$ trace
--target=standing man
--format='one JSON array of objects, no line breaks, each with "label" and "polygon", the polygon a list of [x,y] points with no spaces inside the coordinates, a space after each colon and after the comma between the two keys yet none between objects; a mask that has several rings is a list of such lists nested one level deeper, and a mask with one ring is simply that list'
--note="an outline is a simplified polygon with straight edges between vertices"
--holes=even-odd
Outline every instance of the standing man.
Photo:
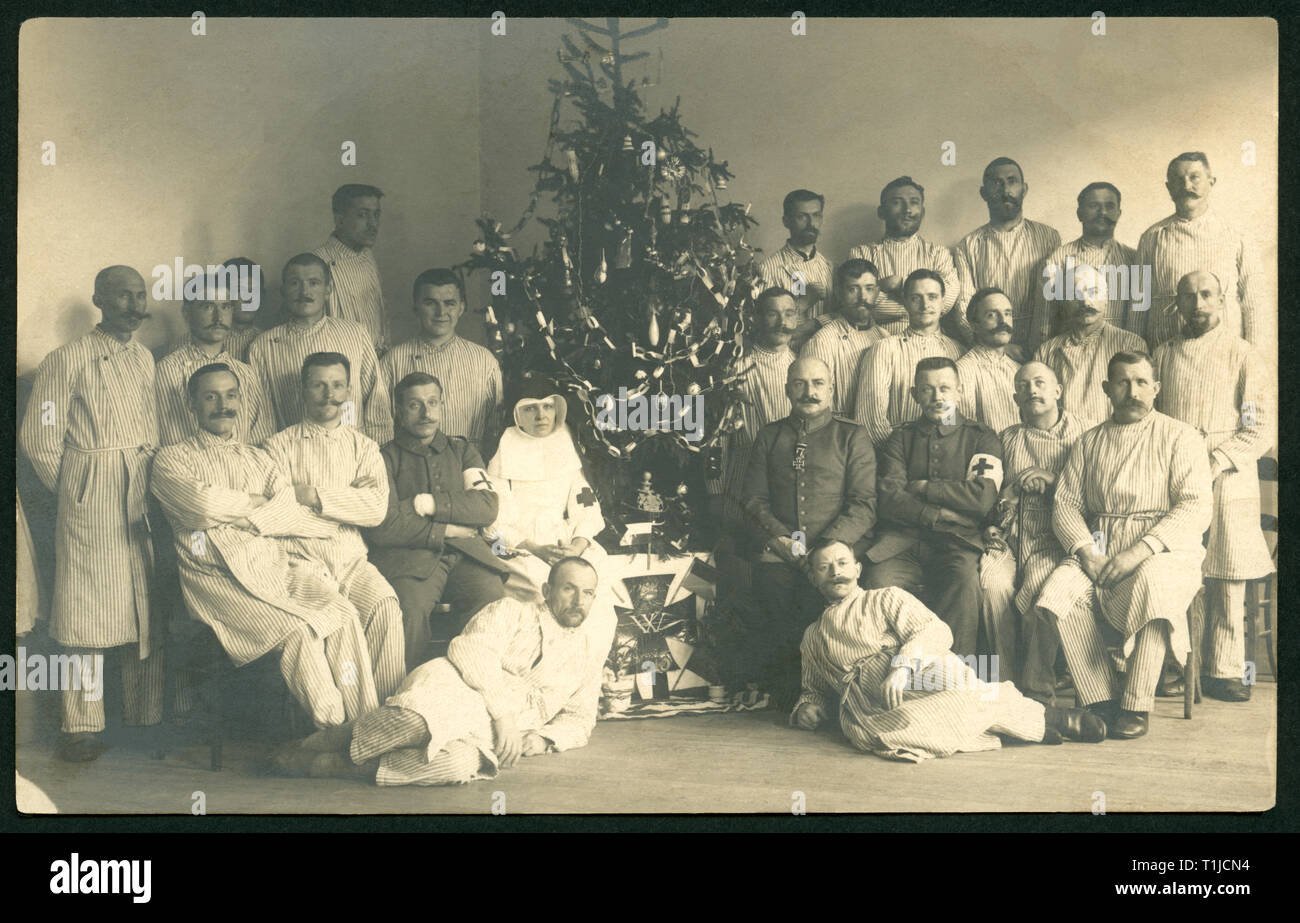
[{"label": "standing man", "polygon": [[[954,261],[963,290],[957,305],[964,308],[965,300],[982,287],[996,287],[1004,290],[1012,304],[1016,335],[1012,343],[1026,355],[1038,345],[1039,337],[1032,320],[1035,300],[1040,294],[1043,281],[1041,269],[1047,256],[1061,245],[1060,234],[1051,227],[1023,218],[1022,206],[1029,189],[1019,164],[1007,157],[997,157],[985,167],[980,193],[987,206],[990,221],[962,239],[955,248]],[[970,332],[964,314],[954,314],[967,340]]]},{"label": "standing man", "polygon": [[[1077,197],[1077,216],[1082,226],[1082,235],[1075,240],[1057,247],[1048,257],[1044,269],[1045,274],[1066,274],[1070,265],[1095,267],[1105,273],[1107,267],[1137,267],[1137,251],[1115,240],[1113,232],[1122,213],[1120,206],[1121,197],[1119,189],[1108,182],[1093,182],[1084,187]],[[1059,304],[1046,298],[1051,275],[1045,275],[1038,288],[1033,321],[1038,342],[1043,342],[1062,331]],[[1112,291],[1104,315],[1107,322],[1118,328],[1125,328],[1130,310],[1129,299],[1124,291]],[[1127,269],[1124,277],[1129,278]]]},{"label": "standing man", "polygon": [[357,323],[365,328],[377,354],[382,355],[390,343],[389,324],[373,248],[379,231],[382,191],[373,185],[345,184],[337,189],[332,198],[334,229],[327,241],[312,252],[328,265],[334,286],[334,298],[327,308],[327,314]]},{"label": "standing man", "polygon": [[887,441],[894,428],[919,416],[922,411],[909,396],[918,361],[929,357],[942,356],[955,361],[964,352],[961,345],[941,332],[939,327],[945,290],[942,278],[932,270],[918,269],[910,274],[904,284],[904,299],[908,309],[909,325],[897,335],[883,338],[876,345],[862,353],[856,377],[857,389],[854,406],[874,445],[878,450]]},{"label": "standing man", "polygon": [[971,349],[958,359],[956,365],[962,386],[962,400],[959,408],[963,415],[988,427],[996,434],[1018,422],[1020,418],[1015,399],[1014,378],[1020,366],[1005,353],[1013,335],[1013,310],[1010,301],[1000,289],[990,288],[977,291],[967,303],[966,314],[975,342]]},{"label": "standing man", "polygon": [[833,393],[833,412],[863,422],[864,414],[855,407],[857,384],[857,371],[863,352],[889,335],[885,329],[872,321],[872,307],[878,296],[876,267],[866,260],[851,259],[839,265],[835,272],[834,296],[838,310],[835,316],[812,335],[800,352],[801,357],[817,358],[826,364],[831,371]]},{"label": "standing man", "polygon": [[[151,633],[150,610],[154,558],[146,507],[150,463],[158,443],[152,354],[132,336],[148,316],[145,280],[131,267],[113,265],[97,273],[92,300],[103,316],[94,330],[51,352],[39,366],[18,440],[44,486],[56,495],[55,578],[49,628],[50,637],[83,660],[117,647],[121,670],[124,724],[151,725],[161,721],[163,682],[161,654]],[[102,696],[90,699],[82,689],[62,691],[61,737],[56,753],[62,760],[91,761],[102,753],[105,718]]]},{"label": "standing man", "polygon": [[[1037,606],[1054,618],[1080,703],[1102,713],[1114,738],[1129,739],[1144,736],[1166,652],[1183,664],[1190,648],[1186,612],[1202,583],[1201,569],[1205,554],[1201,539],[1212,520],[1212,485],[1204,438],[1194,429],[1152,408],[1160,389],[1150,358],[1142,352],[1117,352],[1109,362],[1105,391],[1114,409],[1111,419],[1085,432],[1071,449],[1056,488],[1052,526],[1067,555],[1040,593]],[[1097,619],[1077,601],[1095,590],[1105,619],[1123,638],[1127,666],[1123,683],[1118,686]]]},{"label": "standing man", "polygon": [[911,395],[923,415],[892,432],[879,454],[880,531],[876,542],[866,551],[865,586],[874,589],[895,586],[914,591],[923,584],[934,609],[953,631],[952,650],[960,655],[976,655],[980,617],[981,593],[978,566],[984,549],[983,526],[997,500],[1002,483],[1002,447],[995,433],[960,414],[961,384],[954,361],[946,356],[932,356],[918,361]]},{"label": "standing man", "polygon": [[798,644],[803,631],[819,612],[820,602],[806,575],[806,548],[819,539],[835,539],[861,550],[869,540],[875,521],[875,458],[865,431],[850,420],[832,415],[830,373],[824,361],[802,357],[789,367],[786,390],[792,406],[789,417],[766,425],[755,440],[745,478],[745,507],[749,521],[748,534],[757,538],[752,547],[754,596],[759,602],[745,637],[745,682],[756,682],[787,708],[798,694]]},{"label": "standing man", "polygon": [[339,352],[349,358],[351,404],[344,408],[343,423],[356,426],[381,446],[392,437],[391,405],[370,338],[365,329],[353,321],[326,315],[333,289],[330,269],[321,258],[312,254],[300,254],[287,261],[282,274],[282,299],[287,321],[260,334],[249,347],[249,363],[261,377],[274,411],[278,430],[299,422],[302,417],[300,376],[302,365],[308,355],[318,352]]},{"label": "standing man", "polygon": [[823,217],[824,197],[807,189],[796,189],[788,194],[783,201],[782,223],[790,231],[790,237],[782,248],[762,261],[758,268],[763,287],[779,286],[790,290],[795,296],[799,322],[790,347],[797,353],[820,324],[818,318],[825,313],[832,282],[832,264],[816,247]]},{"label": "standing man", "polygon": [[302,555],[326,563],[341,592],[356,609],[366,639],[378,700],[383,701],[397,690],[405,674],[403,617],[396,593],[367,558],[367,548],[358,529],[376,526],[384,519],[387,508],[388,481],[378,445],[354,428],[341,425],[342,408],[350,398],[348,386],[350,371],[347,357],[337,353],[318,353],[307,357],[302,368],[303,420],[270,437],[263,447],[294,487],[296,501],[305,508],[304,515],[329,527],[330,534],[323,538],[300,538],[297,542]]},{"label": "standing man", "polygon": [[1184,324],[1183,334],[1158,346],[1154,357],[1156,374],[1161,384],[1155,405],[1163,412],[1198,429],[1205,437],[1213,486],[1213,510],[1204,565],[1206,624],[1212,644],[1204,687],[1207,694],[1226,701],[1249,701],[1252,687],[1245,684],[1245,643],[1244,620],[1246,581],[1265,577],[1275,569],[1261,528],[1257,461],[1274,444],[1271,436],[1272,392],[1262,356],[1224,324],[1225,298],[1218,279],[1210,272],[1193,272],[1178,282],[1178,305]]},{"label": "standing man", "polygon": [[866,260],[880,269],[879,294],[872,308],[872,317],[877,325],[909,320],[902,290],[904,281],[915,269],[928,269],[938,274],[944,281],[943,315],[951,310],[962,288],[948,248],[934,244],[921,237],[919,232],[925,216],[924,188],[907,175],[891,180],[882,190],[877,215],[885,223],[885,235],[881,242],[861,245],[850,250],[850,258]]},{"label": "standing man", "polygon": [[[436,638],[455,635],[481,607],[504,595],[503,584],[510,572],[480,535],[479,530],[494,523],[499,511],[499,497],[492,491],[480,455],[464,437],[445,435],[439,426],[444,390],[438,378],[413,371],[396,384],[397,437],[381,449],[388,480],[387,511],[381,523],[365,531],[372,561],[395,590],[402,610],[405,630],[405,653],[409,671],[428,659],[429,645]],[[439,620],[436,636],[429,620],[444,597],[452,609],[451,621]]]},{"label": "standing man", "polygon": [[187,339],[157,363],[155,379],[158,425],[162,446],[180,443],[197,433],[197,421],[190,409],[186,386],[191,374],[200,367],[217,362],[226,364],[238,380],[243,401],[239,437],[256,446],[274,432],[274,414],[264,394],[257,372],[231,352],[230,341],[243,304],[218,276],[209,276],[203,279],[205,290],[198,298],[186,295],[181,312],[189,330]]},{"label": "standing man", "polygon": [[1137,263],[1153,267],[1151,310],[1131,313],[1128,328],[1144,335],[1153,348],[1179,333],[1179,317],[1176,306],[1178,282],[1188,273],[1200,270],[1212,272],[1222,283],[1225,302],[1224,321],[1230,333],[1258,343],[1263,317],[1258,288],[1261,281],[1256,253],[1239,232],[1210,208],[1210,195],[1216,181],[1204,152],[1183,152],[1168,164],[1166,188],[1175,205],[1175,213],[1148,228],[1139,239]]},{"label": "standing man", "polygon": [[1111,356],[1120,351],[1142,352],[1145,345],[1140,336],[1112,325],[1105,318],[1108,300],[1104,276],[1092,267],[1085,266],[1076,269],[1075,292],[1065,303],[1066,331],[1041,344],[1034,355],[1034,360],[1049,365],[1064,390],[1064,407],[1074,415],[1085,429],[1098,425],[1110,416],[1111,408],[1103,390],[1107,364]]},{"label": "standing man", "polygon": [[440,426],[442,433],[466,438],[480,454],[501,402],[503,390],[501,369],[495,356],[485,348],[456,335],[456,325],[467,307],[462,279],[450,269],[429,269],[419,274],[413,285],[413,309],[421,331],[417,336],[395,347],[380,360],[380,368],[389,394],[393,392],[397,383],[413,372],[421,372],[457,386],[445,396]]}]

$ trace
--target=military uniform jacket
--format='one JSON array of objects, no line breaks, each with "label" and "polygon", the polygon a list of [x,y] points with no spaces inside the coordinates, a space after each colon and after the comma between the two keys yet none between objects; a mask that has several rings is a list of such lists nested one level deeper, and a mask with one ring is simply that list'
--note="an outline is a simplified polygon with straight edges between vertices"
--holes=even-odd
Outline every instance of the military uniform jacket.
[{"label": "military uniform jacket", "polygon": [[793,414],[763,427],[752,446],[744,483],[745,509],[751,528],[748,550],[758,553],[771,539],[803,532],[803,545],[809,549],[817,539],[840,540],[860,553],[868,544],[876,517],[876,460],[868,432],[852,420],[827,413],[806,422]]},{"label": "military uniform jacket", "polygon": [[[1001,439],[987,427],[955,413],[952,425],[935,423],[924,417],[896,428],[880,451],[878,487],[881,525],[879,540],[866,554],[873,562],[887,561],[911,545],[940,533],[951,534],[976,550],[983,550],[982,526],[996,503],[1003,478]],[[937,520],[942,507],[980,523],[976,528]],[[905,490],[909,482],[926,480],[925,488],[918,493]]]}]

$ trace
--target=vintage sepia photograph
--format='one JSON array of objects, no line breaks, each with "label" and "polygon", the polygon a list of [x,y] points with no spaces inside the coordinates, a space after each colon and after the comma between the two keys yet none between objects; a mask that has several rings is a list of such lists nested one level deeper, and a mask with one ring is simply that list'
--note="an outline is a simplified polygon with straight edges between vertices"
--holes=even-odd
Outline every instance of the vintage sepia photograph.
[{"label": "vintage sepia photograph", "polygon": [[15,645],[0,653],[0,685],[15,706],[16,808],[27,815],[747,815],[1256,813],[1274,808],[1278,789],[1278,22],[1268,18],[834,18],[807,11],[760,18],[528,18],[486,8],[475,18],[76,18],[29,18],[18,33]]}]

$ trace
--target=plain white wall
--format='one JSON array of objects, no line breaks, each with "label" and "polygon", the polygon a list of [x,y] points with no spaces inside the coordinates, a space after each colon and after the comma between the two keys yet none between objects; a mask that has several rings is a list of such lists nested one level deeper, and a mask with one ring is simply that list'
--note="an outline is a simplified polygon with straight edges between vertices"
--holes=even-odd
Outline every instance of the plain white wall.
[{"label": "plain white wall", "polygon": [[[331,229],[328,196],[342,182],[371,182],[386,190],[378,254],[397,335],[410,333],[409,284],[420,269],[464,260],[481,210],[511,225],[526,205],[534,176],[526,170],[543,152],[561,33],[576,31],[563,21],[509,19],[506,36],[491,36],[489,20],[209,20],[206,37],[190,36],[189,20],[35,20],[21,32],[18,370],[30,370],[50,349],[89,329],[98,316],[90,301],[92,274],[109,263],[125,262],[145,272],[178,256],[203,263],[242,253],[277,269],[289,255],[318,245]],[[1111,180],[1125,195],[1117,237],[1132,245],[1145,227],[1173,211],[1163,187],[1164,165],[1181,150],[1205,150],[1218,177],[1214,206],[1254,237],[1270,277],[1276,266],[1277,34],[1273,20],[1109,19],[1105,36],[1092,36],[1089,20],[852,20],[811,18],[805,36],[793,36],[787,19],[679,20],[626,46],[653,54],[628,74],[655,77],[663,51],[663,82],[642,92],[651,116],[680,96],[683,122],[737,174],[726,195],[752,205],[760,224],[748,240],[768,250],[781,247],[780,200],[789,189],[805,185],[828,197],[822,247],[834,262],[882,230],[874,214],[881,185],[904,172],[927,186],[926,237],[949,245],[988,219],[977,190],[984,163],[1001,154],[1021,161],[1030,187],[1025,214],[1055,226],[1067,241],[1079,235],[1074,196],[1090,180]],[[181,333],[176,305],[158,305],[142,339],[153,347]],[[357,141],[359,166],[340,166],[341,141]],[[57,141],[58,166],[39,165],[43,140]],[[939,164],[943,141],[957,144],[957,165]],[[1257,165],[1241,164],[1242,142],[1256,143]],[[541,237],[534,228],[519,237],[523,250]]]}]

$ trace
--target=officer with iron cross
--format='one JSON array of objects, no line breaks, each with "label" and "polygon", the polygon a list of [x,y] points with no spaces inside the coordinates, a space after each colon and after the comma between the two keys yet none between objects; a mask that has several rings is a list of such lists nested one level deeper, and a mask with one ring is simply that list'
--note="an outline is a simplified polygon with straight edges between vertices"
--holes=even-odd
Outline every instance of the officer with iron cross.
[{"label": "officer with iron cross", "polygon": [[962,416],[957,410],[962,388],[955,363],[946,356],[922,358],[916,365],[911,396],[922,408],[922,417],[897,427],[880,450],[878,489],[881,526],[875,543],[867,550],[863,581],[868,589],[899,586],[921,597],[949,626],[953,635],[952,651],[959,656],[977,655],[981,596],[979,568],[985,526],[996,505],[1003,478],[1002,449],[999,437],[990,428]]},{"label": "officer with iron cross", "polygon": [[800,692],[799,647],[805,627],[818,617],[825,603],[807,578],[808,551],[818,542],[838,540],[861,553],[869,543],[876,516],[876,468],[874,451],[867,431],[851,419],[831,414],[833,388],[830,368],[820,359],[805,357],[789,365],[785,390],[792,406],[789,416],[763,426],[752,445],[744,482],[747,550],[752,564],[754,605],[744,614],[746,634],[738,667],[742,680],[772,695],[780,707],[791,707]]}]

